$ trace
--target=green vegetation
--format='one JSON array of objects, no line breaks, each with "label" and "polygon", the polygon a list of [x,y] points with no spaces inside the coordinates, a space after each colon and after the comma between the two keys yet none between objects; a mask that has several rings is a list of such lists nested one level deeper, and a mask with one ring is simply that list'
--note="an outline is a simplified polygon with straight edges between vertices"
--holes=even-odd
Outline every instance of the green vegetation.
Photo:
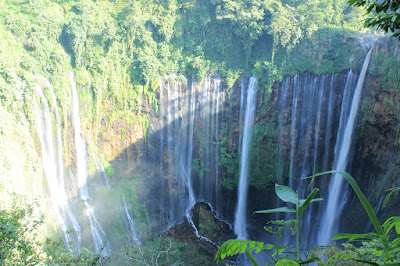
[{"label": "green vegetation", "polygon": [[392,1],[388,0],[378,1],[354,0],[348,0],[349,4],[355,6],[362,6],[366,8],[366,11],[369,16],[366,19],[364,25],[367,27],[375,27],[383,30],[386,32],[390,32],[394,34],[392,35],[400,40],[400,3],[397,1]]},{"label": "green vegetation", "polygon": [[112,178],[114,175],[114,170],[104,154],[102,154],[99,159],[105,170],[108,178]]},{"label": "green vegetation", "polygon": [[396,93],[400,92],[398,85],[400,81],[400,72],[399,59],[396,52],[398,44],[397,40],[392,39],[388,40],[384,40],[378,43],[378,45],[385,49],[379,50],[372,58],[371,62],[371,66],[369,69],[370,74],[374,75],[379,76],[379,86],[386,90],[392,90]]},{"label": "green vegetation", "polygon": [[250,185],[257,189],[261,190],[271,186],[271,184],[275,181],[275,177],[277,160],[277,144],[273,142],[275,131],[275,126],[273,122],[261,122],[254,125],[253,128],[252,144],[250,151]]},{"label": "green vegetation", "polygon": [[[36,86],[45,87],[48,80],[52,86],[58,102],[50,102],[51,107],[59,109],[63,127],[64,154],[70,145],[68,133],[71,84],[67,73],[74,71],[81,104],[83,128],[93,134],[89,139],[94,147],[103,127],[123,119],[129,127],[135,122],[142,126],[144,139],[148,137],[150,115],[144,108],[149,104],[157,114],[159,103],[157,90],[160,75],[178,73],[176,81],[187,82],[185,74],[200,82],[206,74],[219,72],[226,81],[228,90],[241,75],[256,75],[267,100],[272,85],[286,75],[305,71],[314,73],[337,72],[349,67],[350,54],[354,52],[353,35],[360,29],[362,18],[360,9],[347,6],[345,0],[296,1],[292,0],[213,0],[209,1],[179,0],[89,1],[12,0],[0,2],[0,126],[0,139],[4,149],[13,152],[0,154],[1,188],[5,187],[4,198],[12,191],[34,195],[43,194],[38,139],[36,135]],[[30,218],[31,209],[2,209],[1,217],[7,236],[1,246],[1,258],[5,264],[43,263],[56,264],[95,263],[100,259],[85,250],[77,257],[63,249],[60,240],[35,242],[24,233],[37,234],[32,225],[39,225],[41,221]],[[271,122],[255,128],[252,158],[265,158],[265,164],[256,159],[252,165],[250,184],[260,190],[272,184],[275,168],[276,144],[272,142],[275,127]],[[150,223],[146,205],[138,200],[140,181],[121,179],[118,186],[133,209],[139,232],[147,237],[145,227]],[[226,150],[227,133],[225,128],[220,145],[221,165],[226,172],[221,178],[221,186],[231,190],[237,186],[237,178],[239,167],[238,153]],[[400,79],[396,70],[390,67],[397,62],[395,58],[381,60],[382,55],[378,55],[376,74],[385,76],[382,86],[394,86]],[[107,187],[98,193],[107,201],[105,210],[120,200],[112,196]],[[209,169],[193,159],[194,169],[201,179]],[[103,155],[101,160],[109,177],[114,176],[114,170]],[[161,252],[169,245],[161,241],[153,243]],[[172,257],[162,255],[160,263],[170,263]],[[121,138],[125,139],[127,131],[121,128]],[[38,255],[35,249],[40,249],[45,259]],[[152,263],[151,255],[143,260]],[[24,224],[29,218],[32,223]]]},{"label": "green vegetation", "polygon": [[[326,172],[318,173],[311,177],[307,177],[302,179],[312,178],[309,188],[316,177],[334,173],[339,174],[348,182],[353,189],[369,217],[371,222],[377,233],[355,234],[347,233],[335,235],[331,240],[338,240],[349,239],[343,245],[345,250],[338,250],[333,247],[324,248],[326,253],[319,254],[317,249],[309,253],[312,255],[318,254],[323,256],[325,261],[320,265],[347,265],[352,262],[373,265],[396,265],[400,263],[400,216],[393,216],[389,218],[381,225],[372,206],[361,191],[358,185],[352,176],[343,171],[334,170]],[[262,211],[257,211],[254,213],[270,213],[283,212],[296,214],[294,219],[286,221],[272,221],[268,223],[280,225],[275,232],[271,227],[263,227],[268,231],[277,235],[277,245],[260,242],[247,240],[228,240],[221,246],[215,256],[215,260],[225,259],[228,256],[232,256],[241,253],[245,253],[250,258],[254,265],[258,265],[252,254],[253,252],[258,253],[263,250],[270,250],[274,252],[273,254],[267,253],[274,261],[278,265],[298,265],[320,260],[320,258],[315,256],[308,258],[304,261],[300,261],[300,256],[299,219],[310,202],[323,200],[319,198],[313,199],[320,189],[315,188],[305,200],[300,200],[295,192],[288,187],[276,184],[275,189],[277,196],[283,201],[294,204],[297,208],[282,207],[274,209]],[[284,252],[288,247],[280,247],[279,242],[282,235],[282,226],[289,226],[296,235],[296,246],[295,261],[292,256],[292,252]],[[384,207],[396,191],[400,190],[400,188],[396,187],[391,189],[385,199]],[[353,246],[350,242],[364,240],[362,246],[358,247]],[[283,253],[287,254],[285,258],[279,257]]]},{"label": "green vegetation", "polygon": [[[219,0],[207,1],[180,0],[160,1],[156,0],[127,2],[122,0],[97,2],[82,0],[62,2],[39,0],[34,2],[14,0],[3,2],[0,14],[1,52],[1,68],[2,100],[5,105],[21,91],[28,90],[36,83],[39,77],[48,78],[53,85],[63,111],[69,104],[69,88],[65,79],[66,73],[73,68],[77,83],[86,90],[83,100],[90,102],[91,108],[85,114],[87,122],[93,122],[98,134],[100,120],[103,115],[111,116],[115,112],[122,112],[122,116],[132,112],[141,117],[141,105],[144,94],[157,113],[157,100],[154,93],[158,85],[158,75],[180,73],[178,79],[184,79],[183,72],[200,81],[208,73],[218,71],[226,78],[229,89],[239,76],[254,73],[259,79],[263,88],[268,88],[288,72],[287,66],[289,55],[303,40],[320,38],[317,33],[322,30],[331,31],[330,27],[340,32],[344,29],[360,30],[361,21],[360,10],[346,6],[345,0],[335,1],[261,1],[257,0],[247,1],[240,0],[230,1]],[[318,71],[298,66],[291,66],[290,71]],[[346,55],[329,53],[339,60],[346,60]],[[318,66],[319,72],[334,70]],[[105,101],[113,108],[103,108]],[[347,46],[343,51],[349,51]]]},{"label": "green vegetation", "polygon": [[237,187],[239,178],[239,157],[237,152],[228,153],[226,146],[228,136],[227,135],[227,127],[220,130],[222,138],[219,144],[220,148],[220,159],[219,164],[222,168],[224,173],[220,181],[221,185],[226,189],[231,190]]},{"label": "green vegetation", "polygon": [[84,249],[79,255],[75,255],[64,248],[62,241],[59,237],[55,240],[47,239],[43,239],[43,218],[39,213],[39,206],[38,202],[33,201],[14,195],[9,203],[13,208],[2,208],[0,211],[0,264],[5,265],[10,265],[67,264],[82,265],[97,264],[103,259],[99,256],[93,254]]},{"label": "green vegetation", "polygon": [[[294,213],[296,217],[289,220],[282,221],[282,220],[267,222],[279,226],[275,232],[272,227],[273,226],[264,227],[265,230],[276,235],[277,237],[277,244],[275,245],[261,242],[246,240],[227,240],[219,249],[214,258],[218,261],[228,256],[232,256],[241,253],[246,253],[254,265],[258,265],[252,254],[252,252],[258,253],[263,250],[267,253],[270,258],[278,265],[295,265],[304,264],[318,260],[320,259],[316,257],[312,257],[305,260],[300,260],[300,234],[299,225],[301,216],[309,204],[313,202],[317,202],[323,200],[320,198],[313,199],[319,191],[316,187],[307,197],[306,199],[299,199],[297,194],[290,187],[275,184],[275,193],[282,201],[293,204],[295,205],[295,209],[288,207],[282,207],[268,210],[256,211],[255,213],[263,214],[278,213]],[[280,240],[282,236],[282,230],[287,226],[296,236],[296,261],[288,257],[280,257],[285,251],[287,249],[292,247],[280,246]],[[273,253],[272,255],[267,251],[269,250]]]}]

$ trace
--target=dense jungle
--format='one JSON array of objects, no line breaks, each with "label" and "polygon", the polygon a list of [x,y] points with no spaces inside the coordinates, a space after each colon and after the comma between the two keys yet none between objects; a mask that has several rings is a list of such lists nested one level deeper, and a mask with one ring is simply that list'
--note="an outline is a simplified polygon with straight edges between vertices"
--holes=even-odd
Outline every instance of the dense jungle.
[{"label": "dense jungle", "polygon": [[5,265],[277,265],[398,265],[400,261],[399,173],[400,165],[400,6],[397,1],[323,0],[0,0],[0,182],[0,264]]}]

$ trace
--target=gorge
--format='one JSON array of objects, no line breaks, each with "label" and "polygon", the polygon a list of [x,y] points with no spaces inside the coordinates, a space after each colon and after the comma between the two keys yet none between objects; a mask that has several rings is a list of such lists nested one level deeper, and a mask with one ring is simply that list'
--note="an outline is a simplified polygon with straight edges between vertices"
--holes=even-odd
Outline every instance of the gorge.
[{"label": "gorge", "polygon": [[[395,193],[386,209],[381,210],[387,189],[400,186],[398,175],[400,152],[399,130],[400,120],[400,45],[392,38],[358,32],[357,9],[323,1],[314,4],[306,1],[230,1],[212,1],[208,4],[191,1],[108,2],[76,1],[54,2],[41,0],[19,3],[29,11],[21,12],[17,2],[3,3],[0,48],[0,98],[1,106],[0,139],[2,146],[0,168],[4,174],[0,183],[0,199],[5,210],[11,210],[14,198],[30,211],[23,212],[41,221],[29,243],[36,243],[44,253],[58,251],[57,256],[11,256],[6,262],[11,264],[20,259],[51,263],[74,263],[84,260],[116,265],[141,263],[149,265],[181,263],[212,265],[215,253],[225,240],[233,238],[270,242],[276,241],[263,227],[271,220],[292,218],[283,214],[272,216],[253,214],[258,210],[281,207],[274,192],[274,183],[290,186],[302,199],[308,194],[309,180],[300,179],[328,170],[344,170],[352,174],[382,220],[398,213],[399,196]],[[314,180],[312,186],[321,189],[317,197],[325,199],[310,206],[303,215],[301,240],[306,248],[331,245],[331,237],[338,233],[366,233],[373,229],[356,196],[338,174]],[[326,6],[334,13],[343,17],[342,21],[331,20],[313,24],[304,7],[327,11]],[[283,232],[284,245],[293,245],[290,232]],[[283,29],[278,26],[286,19],[294,23]]]}]

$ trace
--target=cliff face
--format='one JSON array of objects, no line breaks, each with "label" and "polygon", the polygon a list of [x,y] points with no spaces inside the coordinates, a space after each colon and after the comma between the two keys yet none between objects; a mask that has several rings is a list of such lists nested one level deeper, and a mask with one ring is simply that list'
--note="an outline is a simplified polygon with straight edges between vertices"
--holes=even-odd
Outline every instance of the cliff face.
[{"label": "cliff face", "polygon": [[[149,93],[143,93],[138,110],[126,109],[122,115],[114,110],[115,104],[111,99],[103,99],[100,105],[87,95],[92,94],[90,84],[78,87],[82,127],[85,136],[89,176],[88,183],[93,209],[112,245],[118,248],[121,236],[127,235],[121,215],[121,198],[125,197],[130,214],[135,223],[139,238],[147,239],[154,233],[162,231],[183,220],[196,201],[208,202],[216,212],[229,222],[233,222],[236,207],[244,115],[247,110],[245,103],[247,95],[248,78],[239,79],[230,89],[220,76],[208,76],[199,84],[190,79],[184,80],[175,76],[161,77],[158,85]],[[338,132],[342,110],[347,108],[343,99],[352,95],[354,86],[346,92],[347,83],[353,84],[357,81],[359,69],[319,75],[302,73],[286,77],[269,91],[258,91],[256,114],[250,151],[249,190],[247,204],[250,235],[258,235],[264,223],[272,217],[251,214],[256,210],[272,208],[279,204],[274,193],[273,183],[287,184],[304,197],[308,183],[297,179],[318,172],[332,169]],[[365,80],[360,111],[357,117],[348,171],[355,177],[373,206],[381,205],[385,189],[399,185],[397,173],[399,165],[399,105],[400,93],[398,80],[385,78],[385,65],[381,60],[399,60],[399,48],[381,42],[374,51],[369,74]],[[13,150],[13,154],[3,154],[2,167],[8,177],[16,168],[16,154],[26,151],[23,158],[24,168],[10,183],[25,176],[23,184],[36,184],[30,187],[38,195],[43,195],[45,190],[40,178],[44,173],[39,158],[43,156],[36,126],[35,114],[24,114],[19,107],[20,119],[8,117],[10,111],[2,110],[6,119],[2,120],[2,141],[7,149]],[[55,121],[57,106],[62,106],[61,122],[65,179],[65,191],[70,199],[71,207],[82,227],[83,244],[91,245],[90,224],[85,217],[85,205],[79,198],[79,187],[77,183],[77,164],[71,106],[59,100],[49,100],[54,134],[58,131]],[[340,231],[355,231],[367,225],[359,217],[365,217],[364,212],[352,192],[347,188],[347,199]],[[315,205],[307,215],[308,229],[318,225],[324,205]],[[328,194],[328,183],[326,178],[316,182],[316,186],[321,188],[320,196],[326,198]],[[94,106],[101,108],[100,117],[90,119]],[[33,95],[28,102],[34,105],[44,101]],[[389,209],[381,213],[383,218],[394,213]],[[14,141],[16,135],[18,139],[26,139],[25,148],[20,140]],[[13,185],[14,190],[24,190],[29,189]],[[101,169],[97,161],[101,161],[105,169]],[[23,130],[12,132],[14,126]],[[45,98],[50,99],[48,87]],[[391,204],[399,204],[395,198]],[[353,65],[362,65],[360,60]],[[105,180],[104,173],[109,174]]]},{"label": "cliff face", "polygon": [[[195,1],[187,5],[166,5],[150,1],[132,3],[28,1],[23,3],[8,1],[0,15],[4,22],[0,29],[0,97],[0,171],[0,200],[8,201],[13,192],[40,199],[40,205],[50,213],[52,230],[62,234],[66,247],[70,239],[78,247],[83,246],[101,250],[100,231],[115,250],[132,240],[147,239],[190,216],[189,209],[198,201],[208,202],[216,212],[232,223],[237,203],[237,193],[247,92],[248,78],[238,79],[239,74],[256,75],[260,83],[256,106],[257,110],[250,152],[249,188],[247,207],[250,234],[255,237],[269,217],[253,215],[253,211],[279,206],[273,188],[274,182],[287,184],[304,196],[307,185],[297,178],[332,168],[342,111],[346,109],[343,99],[352,95],[353,91],[344,89],[357,79],[367,49],[364,45],[370,37],[357,36],[342,27],[343,21],[316,26],[300,3],[296,26],[291,33],[295,39],[272,42],[280,33],[270,31],[267,21],[255,16],[251,26],[233,20],[229,10],[212,2]],[[385,189],[398,185],[399,149],[400,80],[399,45],[379,39],[375,46],[355,131],[348,170],[357,180],[374,206],[381,206]],[[342,229],[353,231],[367,225],[361,223],[364,213],[351,191],[347,190],[346,212],[341,220]],[[79,97],[80,127],[76,131],[71,98],[76,84]],[[307,215],[308,228],[317,227],[323,205],[315,205]],[[338,14],[346,13],[347,23],[357,25],[358,14],[343,7]],[[328,194],[328,181],[321,179],[316,183],[325,199]],[[190,73],[197,81],[206,76],[200,84],[180,74],[159,77],[160,73]],[[217,69],[225,77],[204,75]],[[320,14],[334,10],[318,7],[314,11]],[[253,9],[264,15],[270,14],[254,4]],[[393,214],[393,208],[380,213],[384,217]],[[78,138],[83,139],[80,149],[76,148]],[[227,13],[225,18],[218,16],[219,10]],[[394,198],[392,206],[400,202]]]},{"label": "cliff face", "polygon": [[[117,178],[135,178],[143,180],[137,188],[138,200],[143,203],[156,231],[183,217],[185,208],[190,206],[190,192],[197,201],[208,201],[227,219],[232,222],[236,203],[241,127],[241,96],[242,87],[247,88],[246,79],[241,85],[238,81],[229,91],[217,76],[199,85],[189,82],[185,83],[163,80],[155,93],[159,99],[157,114],[153,107],[143,106],[150,116],[146,140],[142,139],[143,129],[139,122],[128,126],[120,119],[104,130],[99,141],[100,150],[107,151]],[[289,184],[292,177],[292,186],[302,193],[306,185],[296,179],[317,172],[331,169],[334,156],[334,150],[342,105],[342,98],[349,72],[345,71],[341,73],[318,76],[307,73],[285,78],[280,84],[275,84],[269,94],[259,93],[252,145],[248,212],[250,219],[250,230],[255,233],[267,219],[263,217],[250,215],[253,211],[276,206],[276,198],[273,191],[273,182]],[[361,109],[357,117],[357,126],[354,134],[349,172],[354,176],[374,206],[381,204],[382,192],[397,183],[396,171],[397,167],[396,154],[397,119],[396,115],[398,94],[395,86],[384,90],[379,84],[380,76],[368,75],[364,84]],[[362,226],[351,221],[364,213],[351,191],[348,190],[348,206],[341,221],[342,229],[352,231]],[[315,184],[322,189],[320,196],[327,197],[328,183],[327,178]],[[190,127],[193,126],[192,150],[188,150],[189,142],[181,143],[184,138],[190,138]],[[191,171],[192,193],[186,186],[186,172]],[[321,207],[316,206],[311,213],[317,217]],[[359,75],[354,71],[351,82],[355,83]],[[183,175],[176,179],[176,168]],[[190,105],[192,99],[196,99],[194,109]],[[294,97],[298,97],[295,107],[293,103]],[[196,115],[191,121],[192,109]],[[293,108],[297,109],[297,114],[293,116]],[[191,94],[192,85],[195,93]]]},{"label": "cliff face", "polygon": [[[367,197],[375,208],[382,220],[397,214],[394,206],[398,206],[399,202],[398,196],[394,196],[388,205],[386,209],[382,210],[383,198],[387,194],[386,190],[399,185],[398,169],[400,167],[398,138],[399,124],[399,101],[400,97],[399,90],[400,86],[397,82],[387,89],[379,85],[379,77],[371,75],[368,79],[368,85],[364,93],[362,112],[358,137],[354,145],[354,157],[352,165],[352,170],[360,185]],[[361,226],[354,217],[366,217],[360,208],[360,204],[356,202],[348,207],[355,211],[353,215],[344,221],[344,224],[350,223],[354,225],[354,228]]]}]

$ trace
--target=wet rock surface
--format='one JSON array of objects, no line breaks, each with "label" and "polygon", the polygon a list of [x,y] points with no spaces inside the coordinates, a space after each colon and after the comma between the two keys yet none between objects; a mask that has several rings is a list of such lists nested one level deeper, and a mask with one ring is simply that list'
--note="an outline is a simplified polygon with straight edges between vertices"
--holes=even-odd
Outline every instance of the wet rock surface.
[{"label": "wet rock surface", "polygon": [[[216,217],[216,215],[208,204],[203,202],[194,204],[196,205],[191,209],[193,222],[192,224],[186,216],[182,222],[172,227],[163,234],[163,237],[173,237],[175,241],[184,243],[185,246],[192,247],[209,258],[207,265],[217,265],[214,258],[219,246],[227,240],[236,238],[230,225],[227,223]],[[193,261],[194,265],[198,262]],[[195,229],[192,225],[197,226]]]}]

